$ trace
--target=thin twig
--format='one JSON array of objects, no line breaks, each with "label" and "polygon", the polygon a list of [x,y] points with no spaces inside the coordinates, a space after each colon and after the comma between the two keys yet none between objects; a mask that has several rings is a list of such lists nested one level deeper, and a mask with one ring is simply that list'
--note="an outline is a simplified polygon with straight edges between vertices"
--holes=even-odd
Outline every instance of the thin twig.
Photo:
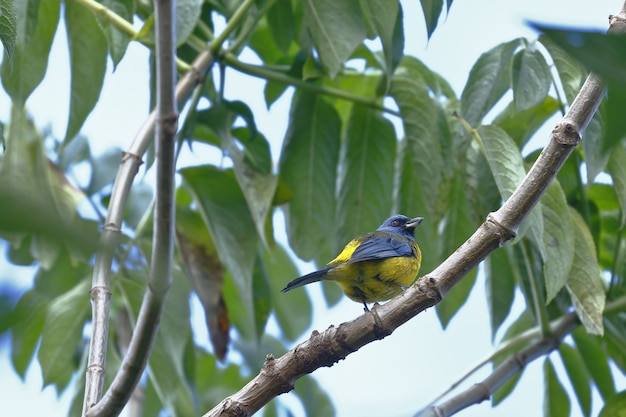
[{"label": "thin twig", "polygon": [[[528,346],[503,361],[488,377],[439,405],[431,407],[417,414],[416,417],[449,417],[464,409],[488,399],[491,395],[507,381],[533,361],[557,349],[563,338],[569,334],[580,325],[580,321],[574,311],[564,316],[555,323],[551,324],[550,334],[539,338]],[[621,297],[606,305],[604,317],[625,311],[626,307],[626,297]]]}]

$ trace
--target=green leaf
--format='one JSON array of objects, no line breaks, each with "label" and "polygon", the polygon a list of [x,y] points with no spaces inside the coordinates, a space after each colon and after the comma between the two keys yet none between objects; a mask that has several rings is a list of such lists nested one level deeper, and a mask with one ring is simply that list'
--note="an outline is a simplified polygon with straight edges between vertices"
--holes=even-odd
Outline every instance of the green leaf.
[{"label": "green leaf", "polygon": [[371,32],[375,35],[379,36],[382,44],[385,65],[384,66],[385,73],[387,80],[391,79],[394,71],[402,56],[404,47],[404,39],[401,6],[397,0],[359,0],[365,21]]},{"label": "green leaf", "polygon": [[3,87],[11,97],[17,107],[23,106],[29,96],[44,77],[47,67],[50,49],[59,20],[60,0],[23,0],[12,2],[17,21],[15,49],[13,55],[13,59],[3,59],[0,75]]},{"label": "green leaf", "polygon": [[270,289],[270,293],[275,314],[279,325],[286,338],[291,341],[295,340],[311,325],[312,319],[312,305],[306,291],[293,291],[286,295],[279,292],[291,279],[296,278],[299,274],[295,265],[285,250],[281,245],[278,244],[273,247],[271,251],[265,250],[263,254],[263,260],[269,279]]},{"label": "green leaf", "polygon": [[443,7],[443,0],[420,0],[426,24],[428,38],[430,38],[436,27]]},{"label": "green leaf", "polygon": [[471,70],[468,79],[461,96],[461,116],[472,126],[476,126],[481,123],[482,119],[499,100],[507,90],[510,84],[509,65],[515,51],[521,44],[521,40],[517,39],[500,45],[481,55]]},{"label": "green leaf", "polygon": [[397,164],[400,168],[400,182],[397,193],[398,207],[398,212],[411,216],[424,216],[425,220],[416,230],[415,234],[417,243],[422,245],[423,257],[419,275],[423,275],[431,271],[438,265],[440,258],[440,250],[439,245],[430,245],[426,248],[426,243],[435,242],[439,239],[437,228],[438,222],[430,215],[428,215],[430,202],[425,201],[421,188],[420,183],[424,178],[420,178],[416,167],[413,163],[411,154],[407,149],[406,140],[402,140],[399,144],[398,160]]},{"label": "green leaf", "polygon": [[604,124],[601,112],[596,112],[587,127],[583,135],[582,144],[587,172],[587,183],[592,184],[599,173],[605,170],[607,164],[611,153],[603,149],[602,143],[603,137]]},{"label": "green leaf", "polygon": [[[518,148],[510,137],[503,130],[496,126],[481,126],[477,132],[481,139],[484,146],[487,161],[492,172],[499,191],[503,200],[507,200],[522,182],[526,175],[523,161]],[[517,235],[517,239],[521,239],[525,234],[526,230],[530,229],[530,236],[542,255],[544,259],[543,236],[544,231],[542,215],[540,206],[536,206],[531,212],[525,221],[521,224]]]},{"label": "green leaf", "polygon": [[252,285],[252,274],[256,258],[258,239],[248,205],[232,170],[223,171],[211,166],[199,166],[180,170],[186,186],[192,194],[215,243],[219,257],[230,273],[244,307],[245,315],[252,324],[254,321],[254,315]]},{"label": "green leaf", "polygon": [[9,60],[11,65],[17,36],[17,19],[13,3],[13,0],[0,0],[0,40],[5,50],[7,59]]},{"label": "green leaf", "polygon": [[508,257],[508,250],[505,248],[491,253],[485,262],[486,293],[490,318],[492,339],[493,341],[498,330],[508,315],[510,311],[514,297],[516,284],[516,276]]},{"label": "green leaf", "polygon": [[[115,69],[123,57],[130,41],[130,37],[123,33],[107,20],[97,16],[97,20],[108,43],[108,48],[113,64],[113,69]],[[103,6],[112,11],[128,22],[132,22],[135,7],[133,0],[101,0],[100,2]]]},{"label": "green leaf", "polygon": [[313,378],[309,376],[305,376],[297,381],[295,391],[302,401],[303,404],[306,411],[306,415],[312,417],[331,417],[335,416],[335,411],[332,403],[328,395]]},{"label": "green leaf", "polygon": [[[440,252],[443,256],[447,256],[452,253],[471,235],[474,230],[474,226],[471,219],[466,195],[464,191],[465,185],[465,179],[459,171],[455,178],[448,202],[448,211],[444,221],[443,230],[439,238],[441,248]],[[444,329],[447,326],[452,318],[458,311],[466,301],[475,282],[477,269],[474,268],[453,288],[450,291],[436,307],[437,315]],[[427,246],[423,249],[427,251]]]},{"label": "green leaf", "polygon": [[426,84],[417,69],[413,59],[404,59],[398,68],[392,80],[390,93],[398,105],[401,114],[409,152],[415,174],[414,178],[418,181],[409,185],[416,188],[416,197],[422,200],[421,205],[428,211],[420,214],[432,221],[434,221],[443,173],[445,166],[442,154],[441,127],[439,120],[438,105],[431,97]]},{"label": "green leaf", "polygon": [[605,403],[599,414],[599,417],[626,417],[626,391],[623,391],[608,398]]},{"label": "green leaf", "polygon": [[575,243],[572,220],[570,216],[565,194],[557,181],[553,181],[549,186],[540,201],[544,227],[543,239],[547,260],[543,265],[544,278],[546,287],[546,305],[550,302],[567,282],[574,257]]},{"label": "green leaf", "polygon": [[528,110],[542,103],[547,97],[552,79],[550,70],[542,54],[537,50],[531,47],[526,47],[517,53],[513,58],[512,71],[512,84],[515,108],[519,111]]},{"label": "green leaf", "polygon": [[621,34],[603,34],[596,32],[557,29],[535,24],[535,28],[543,32],[560,47],[580,62],[588,69],[603,79],[608,87],[608,97],[606,109],[606,129],[602,149],[607,151],[620,142],[626,132],[626,122],[623,118],[622,112],[626,102],[626,77],[622,70],[626,64],[626,59],[623,52],[626,48],[626,38]]},{"label": "green leaf", "polygon": [[215,246],[201,217],[196,211],[192,211],[186,206],[177,205],[176,214],[176,243],[178,252],[181,256],[186,274],[203,308],[207,330],[216,356],[219,360],[224,360],[228,349],[230,324],[229,318],[222,291],[224,280],[224,268],[218,257]]},{"label": "green leaf", "polygon": [[267,13],[267,25],[275,43],[282,52],[286,54],[295,36],[295,18],[291,0],[276,0]]},{"label": "green leaf", "polygon": [[626,151],[623,145],[618,145],[612,148],[608,162],[607,170],[610,175],[613,182],[615,193],[620,204],[621,220],[620,227],[623,228],[626,223]]},{"label": "green leaf", "polygon": [[185,416],[196,415],[198,411],[194,404],[191,390],[187,382],[183,366],[183,358],[187,344],[192,343],[190,323],[189,300],[190,293],[188,284],[182,275],[180,270],[173,269],[174,278],[166,301],[159,328],[148,362],[149,376],[162,403],[177,416]]},{"label": "green leaf", "polygon": [[564,366],[576,395],[579,404],[582,412],[585,417],[589,417],[591,413],[591,398],[590,377],[585,368],[585,365],[578,350],[562,342],[559,347],[559,352]]},{"label": "green leaf", "polygon": [[599,270],[594,241],[582,216],[574,209],[570,208],[573,230],[575,238],[575,254],[566,286],[570,294],[578,316],[587,331],[592,334],[603,335],[602,315],[606,298],[604,285]]},{"label": "green leaf", "polygon": [[177,0],[175,3],[176,11],[175,9],[176,19],[176,45],[177,47],[182,45],[193,31],[200,17],[204,0]]},{"label": "green leaf", "polygon": [[514,103],[510,103],[502,112],[498,114],[494,120],[493,124],[497,125],[506,131],[508,135],[512,138],[520,149],[525,145],[528,141],[560,107],[560,103],[551,96],[546,96],[544,101],[537,105],[529,109],[522,111],[517,110]]},{"label": "green leaf", "polygon": [[331,79],[335,77],[345,62],[359,44],[365,39],[366,33],[358,0],[339,1],[331,0],[305,0],[303,4],[304,15],[303,20],[303,34],[311,37],[324,67]]},{"label": "green leaf", "polygon": [[13,323],[11,339],[11,357],[13,366],[18,375],[25,378],[27,368],[33,357],[43,329],[50,297],[46,296],[35,289],[31,289],[22,296],[18,302],[14,310],[12,319]]},{"label": "green leaf", "polygon": [[112,184],[116,176],[122,160],[123,151],[119,148],[113,147],[107,150],[102,154],[92,159],[91,162],[92,171],[91,180],[87,192],[89,195],[93,195],[107,185]]},{"label": "green leaf", "polygon": [[78,133],[97,102],[103,85],[106,70],[107,46],[106,39],[100,29],[92,12],[82,5],[75,2],[67,2],[65,9],[65,22],[67,29],[70,60],[71,82],[70,107],[69,118],[65,136],[66,141],[70,140]]},{"label": "green leaf", "polygon": [[565,93],[567,103],[572,103],[578,93],[586,75],[586,73],[581,65],[573,59],[551,39],[545,35],[541,35],[539,38],[540,43],[547,49],[557,70],[561,84]]},{"label": "green leaf", "polygon": [[[361,105],[354,105],[346,131],[341,162],[341,175],[339,181],[339,189],[337,215],[338,235],[337,242],[344,245],[357,235],[374,230],[391,214],[396,140],[393,125],[379,113]],[[335,247],[333,251],[338,251],[342,247]]]},{"label": "green leaf", "polygon": [[38,353],[39,362],[41,366],[44,386],[51,384],[55,384],[59,393],[67,386],[74,372],[75,364],[74,354],[82,338],[82,331],[90,311],[89,294],[90,284],[89,280],[84,280],[71,290],[53,300],[48,307],[45,323],[41,337],[41,342]]},{"label": "green leaf", "polygon": [[586,333],[585,329],[580,327],[572,332],[572,336],[584,362],[587,370],[593,379],[598,390],[605,401],[615,393],[615,385],[606,355],[599,343],[599,338]]},{"label": "green leaf", "polygon": [[340,140],[341,125],[339,117],[333,107],[326,103],[322,97],[314,94],[305,93],[294,98],[289,123],[282,150],[279,173],[281,180],[292,190],[293,198],[285,208],[288,237],[290,244],[296,254],[307,261],[314,258],[326,261],[332,256],[331,249],[333,244],[328,237],[335,236],[335,211],[336,203],[335,192]]},{"label": "green leaf", "polygon": [[544,417],[569,417],[570,413],[570,404],[568,395],[558,378],[551,362],[547,357],[544,364]]}]

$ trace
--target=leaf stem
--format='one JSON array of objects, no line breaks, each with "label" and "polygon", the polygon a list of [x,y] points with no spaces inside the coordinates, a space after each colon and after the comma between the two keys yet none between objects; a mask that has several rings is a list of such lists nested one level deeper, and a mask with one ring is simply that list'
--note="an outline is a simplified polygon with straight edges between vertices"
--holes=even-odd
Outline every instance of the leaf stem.
[{"label": "leaf stem", "polygon": [[233,68],[243,73],[271,81],[279,82],[290,85],[309,91],[324,94],[346,100],[359,104],[362,104],[394,116],[401,117],[399,112],[381,105],[371,98],[355,95],[346,91],[324,85],[320,85],[298,79],[279,72],[273,71],[263,66],[252,65],[239,61],[234,55],[229,53],[224,56],[225,62]]}]

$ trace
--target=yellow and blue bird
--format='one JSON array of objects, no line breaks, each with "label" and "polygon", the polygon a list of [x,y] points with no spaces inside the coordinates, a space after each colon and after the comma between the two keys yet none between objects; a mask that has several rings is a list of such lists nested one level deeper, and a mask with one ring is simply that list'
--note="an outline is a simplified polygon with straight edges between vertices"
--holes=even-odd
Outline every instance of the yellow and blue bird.
[{"label": "yellow and blue bird", "polygon": [[382,225],[375,231],[357,237],[350,241],[336,258],[331,261],[322,269],[297,278],[289,283],[281,292],[285,292],[310,283],[325,280],[336,282],[351,300],[364,303],[365,310],[369,310],[367,304],[376,302],[389,300],[403,291],[415,281],[421,264],[422,255],[414,234],[416,227],[423,221],[423,217],[410,218],[403,215],[394,215],[384,221]]}]

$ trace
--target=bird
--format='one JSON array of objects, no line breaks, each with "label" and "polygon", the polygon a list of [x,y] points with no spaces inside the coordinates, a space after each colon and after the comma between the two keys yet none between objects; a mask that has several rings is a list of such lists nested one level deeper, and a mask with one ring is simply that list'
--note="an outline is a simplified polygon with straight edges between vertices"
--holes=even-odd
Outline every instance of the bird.
[{"label": "bird", "polygon": [[323,268],[295,279],[288,283],[282,292],[286,292],[310,283],[325,280],[336,282],[342,289],[346,296],[354,301],[363,303],[365,311],[369,311],[367,303],[374,303],[391,299],[405,290],[415,281],[421,264],[422,254],[414,235],[416,227],[423,221],[422,217],[410,218],[404,215],[399,214],[388,217],[376,231],[358,236],[349,242],[340,253]]}]

